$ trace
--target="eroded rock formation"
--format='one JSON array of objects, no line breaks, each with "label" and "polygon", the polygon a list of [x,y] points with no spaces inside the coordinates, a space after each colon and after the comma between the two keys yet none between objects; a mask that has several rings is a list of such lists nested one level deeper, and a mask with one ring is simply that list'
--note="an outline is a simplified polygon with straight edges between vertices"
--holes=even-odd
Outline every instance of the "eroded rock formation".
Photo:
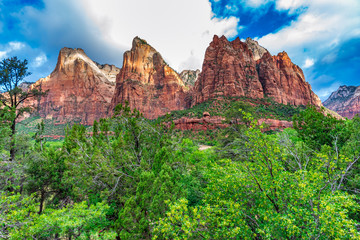
[{"label": "eroded rock formation", "polygon": [[48,91],[47,95],[38,99],[33,99],[24,103],[25,106],[33,106],[36,114],[48,119],[54,119],[56,123],[64,124],[70,121],[78,121],[86,125],[92,125],[93,121],[108,115],[108,111],[115,88],[115,76],[120,70],[112,65],[98,65],[89,58],[82,49],[64,48],[60,50],[56,67],[52,73],[48,76],[39,80],[29,87],[39,87],[43,91]]},{"label": "eroded rock formation", "polygon": [[[173,121],[175,129],[186,130],[192,130],[194,131],[203,130],[203,131],[229,127],[231,125],[225,122],[225,118],[220,116],[210,116],[210,113],[204,112],[202,118],[193,118],[183,117],[174,121]],[[287,121],[283,120],[269,119],[259,119],[258,122],[259,125],[264,124],[264,128],[263,131],[278,130],[282,130],[286,128],[292,127],[292,122]],[[241,121],[233,121],[242,124]],[[170,127],[170,122],[169,125]]]},{"label": "eroded rock formation", "polygon": [[198,78],[200,74],[200,70],[196,69],[198,70],[184,70],[180,73],[180,77],[183,81],[186,86],[193,87]]},{"label": "eroded rock formation", "polygon": [[178,74],[172,68],[167,65],[160,54],[144,40],[136,37],[133,41],[131,50],[124,53],[124,59],[122,68],[116,79],[116,88],[114,96],[112,100],[111,110],[118,104],[128,102],[131,109],[137,108],[146,118],[153,119],[172,111],[179,110],[189,107],[190,98],[188,95],[188,89]]},{"label": "eroded rock formation", "polygon": [[256,71],[256,63],[250,50],[245,43],[241,42],[239,38],[236,39],[230,43],[223,35],[220,39],[217,35],[213,39],[206,51],[202,69],[200,76],[194,87],[193,101],[192,105],[203,102],[218,96],[246,96],[252,98],[264,98],[263,90]]},{"label": "eroded rock formation", "polygon": [[350,119],[354,117],[356,114],[360,114],[360,86],[357,87],[353,86],[340,86],[338,90],[332,93],[328,99],[323,103],[325,107],[326,107],[336,112],[342,116]]},{"label": "eroded rock formation", "polygon": [[305,80],[303,72],[297,65],[293,64],[288,56],[285,52],[280,53],[276,56],[272,56],[266,49],[262,47],[255,41],[248,38],[245,43],[238,38],[231,42],[224,37],[214,36],[214,39],[206,51],[203,67],[199,79],[195,84],[193,101],[192,105],[220,96],[244,96],[252,98],[262,98],[267,95],[272,98],[277,102],[285,104],[298,105],[303,105],[312,104],[316,106],[322,106],[321,102],[315,93],[312,92],[311,87]]}]

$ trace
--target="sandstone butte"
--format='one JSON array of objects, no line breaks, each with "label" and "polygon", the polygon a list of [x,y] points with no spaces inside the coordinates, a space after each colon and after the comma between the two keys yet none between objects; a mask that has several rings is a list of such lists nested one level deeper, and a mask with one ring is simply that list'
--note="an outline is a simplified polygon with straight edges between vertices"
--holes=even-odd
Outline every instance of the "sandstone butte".
[{"label": "sandstone butte", "polygon": [[177,72],[167,65],[160,54],[144,40],[135,37],[132,43],[132,50],[124,52],[123,65],[120,72],[117,76],[116,81],[115,93],[112,99],[110,110],[120,103],[123,104],[128,103],[131,109],[137,108],[146,118],[153,119],[172,111],[177,110],[181,110],[190,107],[190,92],[188,87],[184,83]]},{"label": "sandstone butte", "polygon": [[198,80],[195,84],[193,91],[193,97],[192,106],[216,97],[223,96],[239,97],[244,96],[252,98],[263,98],[267,96],[272,98],[277,102],[285,104],[298,105],[304,105],[311,104],[319,107],[323,105],[317,95],[312,90],[310,84],[306,82],[303,72],[298,66],[292,63],[286,52],[279,53],[277,56],[272,56],[266,49],[262,47],[255,41],[249,38],[244,43],[238,38],[230,42],[223,36],[219,38],[216,34],[206,51],[201,73]]},{"label": "sandstone butte", "polygon": [[323,103],[325,107],[338,113],[342,116],[347,118],[349,119],[353,118],[356,114],[360,114],[360,86],[357,87],[353,86],[340,86],[339,89],[332,93],[328,99]]},{"label": "sandstone butte", "polygon": [[92,125],[93,121],[107,116],[109,107],[115,90],[115,80],[117,73],[121,70],[113,65],[101,65],[94,62],[88,57],[82,49],[61,48],[57,64],[53,72],[48,76],[39,80],[30,86],[30,88],[38,87],[43,91],[48,91],[47,95],[38,99],[30,99],[23,104],[26,106],[30,106],[34,107],[35,111],[41,118],[52,119],[58,124],[64,124],[71,121],[78,121],[85,125]]}]

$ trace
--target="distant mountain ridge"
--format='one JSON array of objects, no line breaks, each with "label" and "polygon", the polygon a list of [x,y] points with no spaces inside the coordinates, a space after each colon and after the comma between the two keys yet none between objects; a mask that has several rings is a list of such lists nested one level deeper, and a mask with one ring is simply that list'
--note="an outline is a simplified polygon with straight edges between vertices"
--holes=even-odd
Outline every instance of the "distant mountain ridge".
[{"label": "distant mountain ridge", "polygon": [[323,102],[323,105],[331,110],[335,111],[336,112],[342,116],[350,119],[354,117],[356,114],[360,114],[360,86],[356,87],[357,86],[348,86],[342,85],[344,86],[340,86],[337,90],[332,93],[331,94],[327,100]]},{"label": "distant mountain ridge", "polygon": [[300,67],[292,63],[285,51],[273,57],[266,49],[250,38],[243,42],[238,38],[230,42],[224,37],[215,36],[206,51],[202,70],[184,70],[180,75],[168,65],[157,51],[143,39],[135,37],[133,41],[131,50],[124,52],[122,68],[107,64],[101,65],[91,60],[82,49],[64,48],[60,50],[57,64],[54,70],[48,77],[41,79],[29,87],[38,87],[49,91],[47,96],[40,99],[34,99],[24,104],[35,107],[37,115],[44,118],[53,119],[60,124],[70,121],[78,121],[89,126],[96,120],[110,115],[117,104],[127,102],[132,109],[136,108],[147,118],[153,119],[175,110],[182,110],[211,99],[221,97],[240,97],[257,98],[272,97],[276,102],[298,106],[310,104],[320,107],[322,103],[308,84]]}]

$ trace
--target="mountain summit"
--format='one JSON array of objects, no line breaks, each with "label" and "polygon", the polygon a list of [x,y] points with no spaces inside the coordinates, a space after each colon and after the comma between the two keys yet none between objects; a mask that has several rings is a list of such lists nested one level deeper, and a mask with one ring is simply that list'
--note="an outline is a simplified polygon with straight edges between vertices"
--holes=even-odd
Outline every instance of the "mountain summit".
[{"label": "mountain summit", "polygon": [[92,125],[94,120],[107,116],[109,107],[115,88],[115,83],[114,81],[116,74],[121,70],[113,65],[101,65],[96,63],[89,58],[82,49],[62,48],[59,53],[57,64],[53,72],[48,76],[39,80],[30,87],[38,86],[44,91],[48,91],[47,95],[38,99],[25,102],[24,105],[32,106],[36,109],[36,113],[41,117],[49,119],[53,119],[60,124],[64,124],[70,121],[78,121],[86,125]]},{"label": "mountain summit", "polygon": [[128,102],[132,109],[136,108],[143,113],[146,118],[154,119],[171,111],[184,109],[189,106],[188,90],[178,73],[171,68],[163,59],[159,52],[158,52],[144,40],[138,37],[135,37],[132,44],[132,49],[124,53],[122,68],[116,79],[116,88],[111,105],[112,109],[118,104]]},{"label": "mountain summit", "polygon": [[199,79],[195,84],[192,106],[212,98],[220,96],[238,97],[243,96],[251,98],[263,98],[267,96],[272,98],[277,102],[285,104],[298,105],[303,105],[312,104],[316,106],[322,106],[321,102],[317,95],[313,92],[310,85],[306,82],[302,70],[296,65],[292,63],[286,52],[279,53],[277,56],[272,56],[266,49],[262,47],[255,41],[248,38],[244,43],[238,38],[230,42],[223,35],[222,37],[214,36],[213,40],[210,44],[206,51],[202,69]]}]

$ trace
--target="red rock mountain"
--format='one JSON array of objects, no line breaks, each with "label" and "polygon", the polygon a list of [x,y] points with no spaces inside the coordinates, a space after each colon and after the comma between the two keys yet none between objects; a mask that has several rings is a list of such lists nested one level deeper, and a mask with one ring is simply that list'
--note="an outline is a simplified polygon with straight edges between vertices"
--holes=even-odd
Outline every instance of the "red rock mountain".
[{"label": "red rock mountain", "polygon": [[231,42],[224,37],[214,36],[213,40],[210,44],[206,51],[201,74],[194,87],[194,93],[192,105],[200,103],[219,96],[244,96],[252,98],[262,98],[266,96],[272,97],[277,102],[285,104],[300,105],[312,104],[318,106],[322,105],[320,100],[315,93],[312,92],[311,87],[305,80],[303,72],[297,65],[293,64],[288,56],[285,52],[280,53],[276,56],[272,56],[266,49],[258,45],[256,41],[248,39],[244,43],[238,38]]},{"label": "red rock mountain", "polygon": [[39,87],[44,91],[48,90],[48,94],[40,99],[27,101],[24,105],[33,106],[41,117],[49,119],[54,119],[57,123],[62,124],[71,121],[80,121],[82,124],[89,125],[93,124],[93,121],[108,115],[108,110],[115,88],[115,76],[121,70],[112,65],[100,65],[92,61],[85,53],[82,49],[64,48],[60,50],[56,67],[52,73],[48,76],[39,80],[30,87]]},{"label": "red rock mountain", "polygon": [[188,89],[178,74],[172,68],[167,65],[160,54],[144,40],[136,37],[133,41],[131,50],[124,53],[122,68],[116,79],[116,84],[115,93],[112,100],[111,109],[121,102],[123,104],[127,101],[132,109],[137,108],[146,118],[153,119],[172,111],[183,109],[189,107],[190,103],[189,93]]},{"label": "red rock mountain", "polygon": [[357,87],[353,86],[340,86],[338,90],[332,93],[329,98],[325,101],[323,103],[324,106],[336,112],[342,116],[350,119],[354,117],[356,114],[360,114],[360,86]]},{"label": "red rock mountain", "polygon": [[322,105],[318,97],[312,92],[311,87],[305,80],[303,72],[297,65],[293,64],[287,54],[283,52],[274,57],[255,41],[249,38],[244,43],[238,38],[230,42],[224,37],[213,36],[215,37],[206,51],[202,69],[197,71],[185,70],[180,75],[165,63],[161,55],[144,40],[135,37],[132,44],[132,49],[124,53],[122,69],[107,64],[103,65],[94,62],[80,49],[63,48],[60,52],[55,70],[47,77],[39,80],[30,87],[40,87],[43,91],[48,90],[47,96],[25,102],[24,106],[33,106],[41,117],[51,119],[60,124],[75,120],[87,125],[92,124],[94,120],[111,115],[114,107],[118,104],[128,102],[132,109],[137,108],[146,118],[153,119],[172,111],[183,109],[219,96],[245,96],[251,98],[261,98],[268,96],[281,103],[296,105],[305,105],[309,103],[318,106]]}]

